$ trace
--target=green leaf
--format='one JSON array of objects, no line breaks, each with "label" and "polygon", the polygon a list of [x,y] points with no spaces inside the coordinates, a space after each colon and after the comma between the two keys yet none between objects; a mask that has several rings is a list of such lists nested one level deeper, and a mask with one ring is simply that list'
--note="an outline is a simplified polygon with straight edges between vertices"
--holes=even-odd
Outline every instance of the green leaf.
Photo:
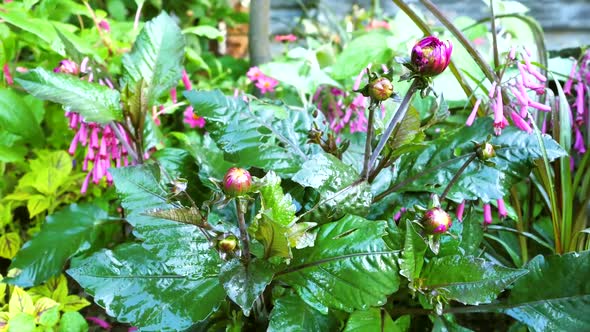
[{"label": "green leaf", "polygon": [[9,315],[15,315],[19,313],[25,313],[33,316],[35,308],[31,297],[25,290],[17,286],[13,288],[8,305]]},{"label": "green leaf", "polygon": [[386,63],[393,58],[393,51],[388,44],[386,35],[377,31],[365,34],[354,39],[349,43],[346,46],[336,59],[336,63],[332,67],[334,79],[348,79],[359,74],[367,65],[367,59],[376,64]]},{"label": "green leaf", "polygon": [[338,330],[338,321],[330,314],[325,315],[308,305],[296,295],[290,295],[280,298],[275,301],[273,309],[270,315],[270,322],[267,332],[302,331],[333,331]]},{"label": "green leaf", "polygon": [[0,128],[10,133],[23,137],[36,145],[36,140],[42,140],[44,135],[38,121],[37,122],[34,114],[23,99],[11,89],[0,89],[0,109],[3,109],[0,113]]},{"label": "green leaf", "polygon": [[98,229],[108,216],[106,212],[95,205],[87,204],[73,204],[48,217],[37,235],[26,243],[13,260],[9,269],[18,269],[16,275],[3,281],[24,287],[37,285],[60,273],[68,259],[77,253],[90,248],[96,236]]},{"label": "green leaf", "polygon": [[464,304],[475,305],[485,303],[489,303],[496,299],[497,295],[513,282],[527,273],[526,270],[513,269],[494,264],[485,260],[471,256],[444,256],[446,257],[434,258],[425,266],[421,276],[421,287],[423,292],[430,292],[435,291],[446,299],[460,302]]},{"label": "green leaf", "polygon": [[190,267],[181,274],[170,270],[160,258],[145,249],[139,244],[130,243],[121,245],[112,250],[103,250],[86,258],[74,260],[71,268],[66,272],[71,276],[92,296],[97,304],[105,308],[108,314],[115,317],[120,322],[132,324],[146,330],[183,330],[195,323],[208,317],[210,313],[216,309],[225,296],[224,291],[218,280],[219,258],[210,247],[201,245],[199,253],[184,254],[173,258],[183,265],[187,257],[191,257]]},{"label": "green leaf", "polygon": [[382,238],[385,234],[386,223],[382,221],[372,221],[359,217],[350,215],[338,221],[326,224],[319,228],[314,247],[300,250],[294,250],[294,257],[289,268],[275,274],[279,279],[294,288],[305,302],[323,313],[327,313],[328,307],[348,311],[361,310],[385,304],[387,296],[397,290],[399,286],[398,268],[396,262],[396,253],[388,248]]},{"label": "green leaf", "polygon": [[[220,149],[226,153],[225,159],[233,162],[245,168],[256,167],[266,170],[273,170],[281,176],[290,176],[299,170],[300,166],[317,147],[307,144],[307,133],[311,129],[314,119],[307,112],[294,110],[283,105],[275,105],[256,100],[252,100],[249,104],[238,98],[224,96],[218,89],[214,91],[188,91],[183,93],[200,115],[207,120],[206,128]],[[282,115],[286,112],[286,118]]]},{"label": "green leaf", "polygon": [[183,30],[182,31],[183,34],[192,34],[196,35],[200,37],[204,37],[208,39],[216,39],[219,41],[223,40],[224,35],[220,30],[212,26],[203,25],[201,26],[195,26],[187,28]]},{"label": "green leaf", "polygon": [[32,195],[27,202],[27,209],[29,213],[29,217],[32,218],[41,213],[45,211],[49,208],[51,204],[50,200],[47,196],[41,195]]},{"label": "green leaf", "polygon": [[183,36],[176,22],[167,13],[163,12],[158,16],[146,24],[138,36],[131,52],[123,56],[123,64],[125,71],[124,80],[131,90],[143,81],[147,86],[146,96],[149,106],[155,105],[158,98],[166,93],[172,87],[176,85],[181,76],[183,58],[185,45]]},{"label": "green leaf", "polygon": [[393,321],[388,313],[378,308],[370,308],[369,310],[361,311],[356,311],[351,314],[346,324],[344,332],[361,332],[370,331],[393,332],[403,332]]},{"label": "green leaf", "polygon": [[61,55],[65,55],[64,46],[58,36],[54,27],[50,21],[33,17],[26,14],[30,12],[27,11],[14,7],[9,10],[3,9],[0,13],[0,18],[13,25],[38,37],[45,42],[56,52]]},{"label": "green leaf", "polygon": [[57,324],[59,320],[59,304],[55,301],[49,298],[44,297],[36,301],[35,306],[35,315],[37,323],[47,327],[51,327]]},{"label": "green leaf", "polygon": [[300,184],[305,187],[310,187],[316,189],[320,194],[320,201],[324,203],[319,206],[320,211],[324,211],[328,218],[338,219],[347,213],[363,216],[367,214],[372,201],[372,196],[370,187],[366,182],[354,183],[358,178],[357,172],[350,166],[345,164],[332,155],[321,153],[315,155],[309,160],[303,164],[301,170],[294,175],[292,180]]},{"label": "green leaf", "polygon": [[590,285],[587,281],[587,277],[590,273],[590,251],[585,251],[578,253],[570,253],[560,256],[556,255],[544,257],[539,255],[530,261],[525,267],[530,272],[515,283],[504,307],[503,312],[528,325],[533,331],[583,331],[590,330]]},{"label": "green leaf", "polygon": [[247,267],[238,259],[233,259],[223,264],[219,275],[219,279],[222,284],[228,297],[242,308],[245,316],[250,316],[250,311],[256,299],[260,296],[267,286],[272,280],[274,272],[272,266],[264,260],[256,259],[249,262]]},{"label": "green leaf", "polygon": [[59,188],[69,180],[72,169],[72,158],[66,151],[47,151],[47,152],[38,152],[38,158],[31,160],[29,164],[32,171],[26,174],[20,181],[26,183],[30,180],[31,186],[39,192],[48,196],[55,196]]},{"label": "green leaf", "polygon": [[35,318],[30,314],[25,313],[21,312],[10,318],[8,322],[8,332],[17,332],[30,331],[34,331],[36,326],[35,322]]},{"label": "green leaf", "polygon": [[281,179],[271,170],[259,183],[259,189],[261,196],[261,208],[259,214],[251,225],[249,231],[254,234],[254,237],[264,245],[265,249],[264,257],[269,258],[275,256],[287,258],[291,258],[291,253],[289,239],[290,227],[295,218],[295,207],[290,196],[284,194],[281,185]]},{"label": "green leaf", "polygon": [[22,86],[28,92],[38,98],[55,102],[64,105],[68,110],[80,113],[87,122],[106,123],[115,120],[120,120],[122,117],[119,92],[102,85],[91,83],[69,75],[50,72],[41,68],[37,68],[16,79]]},{"label": "green leaf", "polygon": [[59,323],[58,332],[84,332],[88,331],[88,324],[82,315],[78,312],[67,312],[62,315]]},{"label": "green leaf", "polygon": [[21,246],[21,239],[18,233],[13,232],[3,234],[0,238],[0,257],[9,259],[13,259],[19,250]]},{"label": "green leaf", "polygon": [[424,256],[428,247],[428,245],[419,233],[414,228],[413,222],[406,220],[406,231],[404,247],[401,256],[399,260],[400,274],[406,277],[411,283],[411,287],[413,287],[413,280],[419,277],[424,263]]},{"label": "green leaf", "polygon": [[393,132],[391,137],[388,142],[389,147],[393,150],[393,156],[397,156],[405,152],[404,146],[412,142],[418,133],[420,128],[420,115],[415,108],[411,107],[408,110],[402,121],[396,127]]},{"label": "green leaf", "polygon": [[[492,118],[480,118],[470,127],[462,127],[440,138],[431,141],[426,149],[410,152],[401,156],[395,166],[396,171],[392,186],[397,192],[412,191],[427,191],[441,195],[446,186],[469,157],[473,155],[475,148],[472,141],[483,143],[492,132]],[[496,157],[490,159],[494,166],[487,165],[481,162],[476,158],[466,169],[448,193],[448,198],[457,201],[482,199],[485,203],[507,196],[510,187],[519,181],[527,177],[534,166],[534,160],[541,158],[542,153],[535,136],[511,126],[504,129],[501,135],[492,137],[491,143],[500,147],[495,149]],[[566,155],[564,150],[549,135],[542,135],[549,159],[553,160]],[[460,155],[455,155],[455,151],[460,151]]]}]

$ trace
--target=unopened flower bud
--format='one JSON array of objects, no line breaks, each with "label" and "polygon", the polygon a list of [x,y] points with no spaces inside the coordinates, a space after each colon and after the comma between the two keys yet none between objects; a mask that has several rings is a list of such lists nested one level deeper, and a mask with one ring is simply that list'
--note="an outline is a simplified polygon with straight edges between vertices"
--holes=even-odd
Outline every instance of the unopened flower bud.
[{"label": "unopened flower bud", "polygon": [[393,85],[390,80],[385,77],[380,77],[370,82],[368,87],[369,95],[373,100],[378,102],[383,101],[391,97],[393,93]]},{"label": "unopened flower bud", "polygon": [[220,251],[224,253],[229,253],[233,252],[236,248],[238,244],[238,240],[236,236],[232,235],[229,235],[217,243],[217,246]]},{"label": "unopened flower bud", "polygon": [[436,207],[427,211],[422,218],[422,225],[426,233],[432,235],[445,233],[452,225],[452,219],[442,208]]},{"label": "unopened flower bud", "polygon": [[477,152],[477,156],[482,160],[487,160],[496,156],[496,154],[493,145],[487,142],[482,145],[482,146],[478,148]]},{"label": "unopened flower bud", "polygon": [[230,196],[240,196],[245,194],[249,192],[251,186],[252,180],[250,173],[246,170],[242,168],[232,167],[227,172],[224,177],[223,185],[223,189],[226,194]]},{"label": "unopened flower bud", "polygon": [[429,77],[431,76],[435,76],[443,72],[447,67],[450,61],[452,49],[452,45],[450,41],[444,42],[433,36],[429,36],[424,38],[416,43],[412,50],[411,57],[411,62],[419,74]]}]

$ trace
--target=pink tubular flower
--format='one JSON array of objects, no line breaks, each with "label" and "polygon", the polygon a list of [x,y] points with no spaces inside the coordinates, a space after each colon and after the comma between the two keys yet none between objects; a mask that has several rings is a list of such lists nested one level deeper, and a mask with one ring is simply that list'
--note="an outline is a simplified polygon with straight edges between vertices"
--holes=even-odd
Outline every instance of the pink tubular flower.
[{"label": "pink tubular flower", "polygon": [[298,39],[297,38],[295,35],[291,34],[286,34],[288,35],[276,35],[274,38],[275,41],[280,42],[294,42]]},{"label": "pink tubular flower", "polygon": [[580,154],[582,154],[586,153],[586,149],[583,136],[580,130],[576,125],[574,128],[575,134],[575,138],[574,149]]},{"label": "pink tubular flower", "polygon": [[187,72],[183,68],[182,75],[182,81],[185,87],[185,90],[192,90],[192,84],[189,77]]},{"label": "pink tubular flower", "polygon": [[483,222],[484,226],[487,225],[491,224],[493,220],[492,217],[491,207],[490,204],[484,204],[483,207],[484,220]]},{"label": "pink tubular flower", "polygon": [[567,94],[571,94],[571,90],[576,71],[578,64],[579,63],[575,60],[574,60],[569,76],[569,77],[565,84],[563,88],[564,93]]},{"label": "pink tubular flower", "polygon": [[262,94],[266,94],[268,92],[274,92],[274,88],[278,85],[278,81],[273,78],[266,76],[259,78],[255,85],[260,91]]},{"label": "pink tubular flower", "polygon": [[501,198],[497,200],[498,212],[498,214],[500,218],[501,219],[507,216],[507,209],[506,211],[504,200]]},{"label": "pink tubular flower", "polygon": [[519,114],[514,111],[512,111],[510,115],[513,122],[515,126],[524,131],[528,133],[532,133],[532,129],[528,123],[522,118],[521,118]]},{"label": "pink tubular flower", "polygon": [[473,123],[477,114],[478,109],[481,102],[481,99],[478,98],[466,122],[466,126],[471,126]]},{"label": "pink tubular flower", "polygon": [[465,205],[465,201],[462,201],[457,207],[456,214],[457,218],[461,223],[463,220],[463,216]]},{"label": "pink tubular flower", "polygon": [[418,73],[427,77],[435,76],[443,72],[447,67],[450,61],[452,50],[452,45],[450,41],[444,43],[434,36],[430,36],[422,39],[415,44],[411,53],[411,62],[417,69]]},{"label": "pink tubular flower", "polygon": [[194,110],[192,106],[188,106],[185,110],[183,114],[184,114],[184,122],[190,126],[192,128],[198,127],[199,128],[203,128],[205,125],[205,119],[201,117],[194,113]]},{"label": "pink tubular flower", "polygon": [[12,77],[8,63],[5,63],[3,67],[3,73],[6,81],[8,85],[13,85],[14,83],[13,77]]},{"label": "pink tubular flower", "polygon": [[97,317],[89,316],[91,317],[86,317],[86,320],[100,327],[101,328],[106,330],[110,330],[112,327],[109,323],[104,320]]}]

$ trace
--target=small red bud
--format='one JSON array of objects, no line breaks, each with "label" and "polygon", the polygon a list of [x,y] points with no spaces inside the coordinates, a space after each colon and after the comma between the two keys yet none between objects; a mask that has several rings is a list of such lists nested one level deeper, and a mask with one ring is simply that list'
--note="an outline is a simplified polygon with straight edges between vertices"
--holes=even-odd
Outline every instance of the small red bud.
[{"label": "small red bud", "polygon": [[223,185],[223,189],[226,194],[230,196],[240,196],[245,194],[249,192],[251,186],[252,180],[250,173],[246,170],[242,168],[232,167],[227,172],[224,177]]},{"label": "small red bud", "polygon": [[430,235],[439,234],[445,233],[452,225],[452,220],[448,214],[441,208],[436,207],[427,211],[424,215],[422,219],[422,225],[426,233]]},{"label": "small red bud", "polygon": [[390,80],[384,77],[380,77],[370,82],[368,90],[369,92],[369,96],[375,101],[383,101],[391,97],[393,93],[393,85]]}]

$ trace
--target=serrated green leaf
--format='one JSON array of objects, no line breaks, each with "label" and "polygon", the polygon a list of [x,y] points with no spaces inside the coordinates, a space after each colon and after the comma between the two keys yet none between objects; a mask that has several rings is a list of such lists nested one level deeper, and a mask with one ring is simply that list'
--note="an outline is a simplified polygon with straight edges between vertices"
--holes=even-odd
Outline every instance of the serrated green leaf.
[{"label": "serrated green leaf", "polygon": [[[291,176],[299,170],[300,166],[317,147],[307,144],[307,133],[311,129],[314,118],[306,112],[291,109],[283,105],[275,105],[256,100],[252,100],[249,104],[238,98],[224,96],[218,89],[214,91],[188,91],[183,93],[200,115],[207,120],[206,128],[209,133],[220,149],[226,153],[225,159],[233,162],[245,168],[256,167],[266,170],[272,170],[281,176]],[[286,108],[287,118],[280,118],[276,116],[276,107]]]},{"label": "serrated green leaf", "polygon": [[219,279],[223,286],[228,297],[242,308],[245,316],[249,316],[252,307],[256,299],[260,296],[267,286],[272,280],[274,272],[272,266],[266,261],[258,259],[251,260],[247,267],[238,259],[233,259],[224,263],[219,274]]},{"label": "serrated green leaf", "polygon": [[24,138],[36,145],[43,139],[44,135],[38,121],[36,121],[35,115],[27,105],[24,99],[11,89],[0,89],[0,109],[3,109],[0,113],[0,128],[10,133]]},{"label": "serrated green leaf", "polygon": [[[460,128],[440,138],[430,141],[427,148],[402,155],[395,165],[396,172],[394,176],[393,185],[397,192],[412,191],[427,191],[440,195],[453,177],[475,150],[473,141],[483,143],[492,132],[492,118],[478,118],[471,127]],[[489,159],[495,166],[490,166],[481,162],[476,158],[465,170],[450,190],[447,197],[457,202],[465,200],[474,200],[481,199],[485,202],[493,201],[507,195],[510,187],[519,181],[527,177],[534,166],[534,161],[542,156],[541,150],[534,135],[529,134],[511,126],[504,129],[501,135],[492,137],[491,144],[499,146],[496,150],[496,157]],[[553,160],[566,155],[564,150],[549,135],[542,135],[549,159]],[[454,151],[461,151],[461,155],[456,156]]]},{"label": "serrated green leaf", "polygon": [[496,299],[497,295],[519,278],[526,274],[526,270],[513,269],[494,264],[485,260],[471,256],[444,256],[446,257],[434,258],[425,266],[420,278],[422,279],[420,286],[423,292],[430,292],[434,291],[449,300],[454,300],[465,304],[476,305],[484,303],[489,303]]},{"label": "serrated green leaf", "polygon": [[346,324],[344,332],[361,332],[370,331],[393,332],[403,332],[393,321],[388,313],[378,308],[371,308],[364,311],[356,311],[351,314]]},{"label": "serrated green leaf", "polygon": [[183,51],[185,45],[181,30],[173,19],[163,11],[159,16],[146,23],[143,29],[138,36],[131,52],[123,56],[124,80],[129,87],[134,87],[143,81],[147,87],[146,95],[149,107],[155,105],[158,98],[164,94],[172,87],[176,85],[181,76],[182,69]]},{"label": "serrated green leaf", "polygon": [[410,282],[412,288],[414,279],[419,278],[424,262],[424,256],[428,247],[428,245],[420,234],[414,228],[413,222],[406,220],[406,232],[404,246],[401,256],[399,260],[400,272],[401,275],[406,277]]},{"label": "serrated green leaf", "polygon": [[[26,287],[37,285],[60,272],[69,258],[75,254],[91,247],[97,229],[107,218],[107,212],[94,205],[88,204],[73,204],[52,215],[48,216],[39,233],[32,239],[26,243],[13,260],[9,268],[19,270],[13,278],[6,278],[5,282]],[[38,254],[43,251],[43,255]]]},{"label": "serrated green leaf", "polygon": [[[66,272],[71,276],[93,296],[96,303],[105,308],[108,314],[115,317],[118,321],[132,324],[146,330],[183,330],[195,323],[206,318],[211,312],[217,308],[226,295],[218,279],[220,259],[209,246],[199,246],[200,251],[191,254],[192,262],[189,268],[182,270],[183,274],[172,271],[157,256],[143,248],[140,244],[122,244],[113,250],[102,250],[89,257],[72,261],[72,267]],[[185,262],[187,254],[173,258]]]},{"label": "serrated green leaf", "polygon": [[114,120],[120,120],[122,115],[119,92],[102,85],[91,83],[69,75],[51,72],[41,68],[37,68],[20,77],[15,79],[25,90],[36,97],[41,99],[50,101],[61,104],[69,110],[80,113],[87,122],[107,123]]},{"label": "serrated green leaf", "polygon": [[389,249],[381,237],[385,235],[386,222],[380,221],[370,221],[360,217],[350,215],[338,221],[326,224],[318,229],[316,240],[314,247],[293,251],[294,257],[288,268],[276,274],[279,280],[293,287],[305,302],[323,313],[327,313],[328,307],[347,311],[362,310],[374,306],[383,305],[386,301],[386,296],[396,291],[399,286],[398,268],[396,262],[396,252]]},{"label": "serrated green leaf", "polygon": [[9,259],[13,259],[16,254],[19,250],[22,244],[21,239],[18,233],[13,232],[3,234],[0,238],[0,257]]},{"label": "serrated green leaf", "polygon": [[300,184],[305,187],[310,187],[316,189],[320,194],[320,201],[324,203],[319,206],[319,210],[323,218],[327,220],[337,219],[348,213],[362,216],[367,214],[372,201],[372,194],[369,186],[366,182],[354,183],[358,178],[357,172],[350,166],[345,164],[332,155],[319,153],[303,164],[300,171],[293,176],[292,180]]},{"label": "serrated green leaf", "polygon": [[329,313],[325,315],[308,305],[296,295],[289,295],[275,300],[274,306],[269,318],[270,322],[267,332],[304,331],[334,331],[338,329],[338,322],[333,315]]},{"label": "serrated green leaf", "polygon": [[587,280],[586,276],[590,275],[590,251],[585,251],[578,253],[570,253],[560,256],[556,255],[544,257],[539,255],[530,261],[525,267],[529,273],[517,281],[514,285],[506,303],[501,311],[526,324],[534,331],[585,331],[590,329],[590,285]]}]

